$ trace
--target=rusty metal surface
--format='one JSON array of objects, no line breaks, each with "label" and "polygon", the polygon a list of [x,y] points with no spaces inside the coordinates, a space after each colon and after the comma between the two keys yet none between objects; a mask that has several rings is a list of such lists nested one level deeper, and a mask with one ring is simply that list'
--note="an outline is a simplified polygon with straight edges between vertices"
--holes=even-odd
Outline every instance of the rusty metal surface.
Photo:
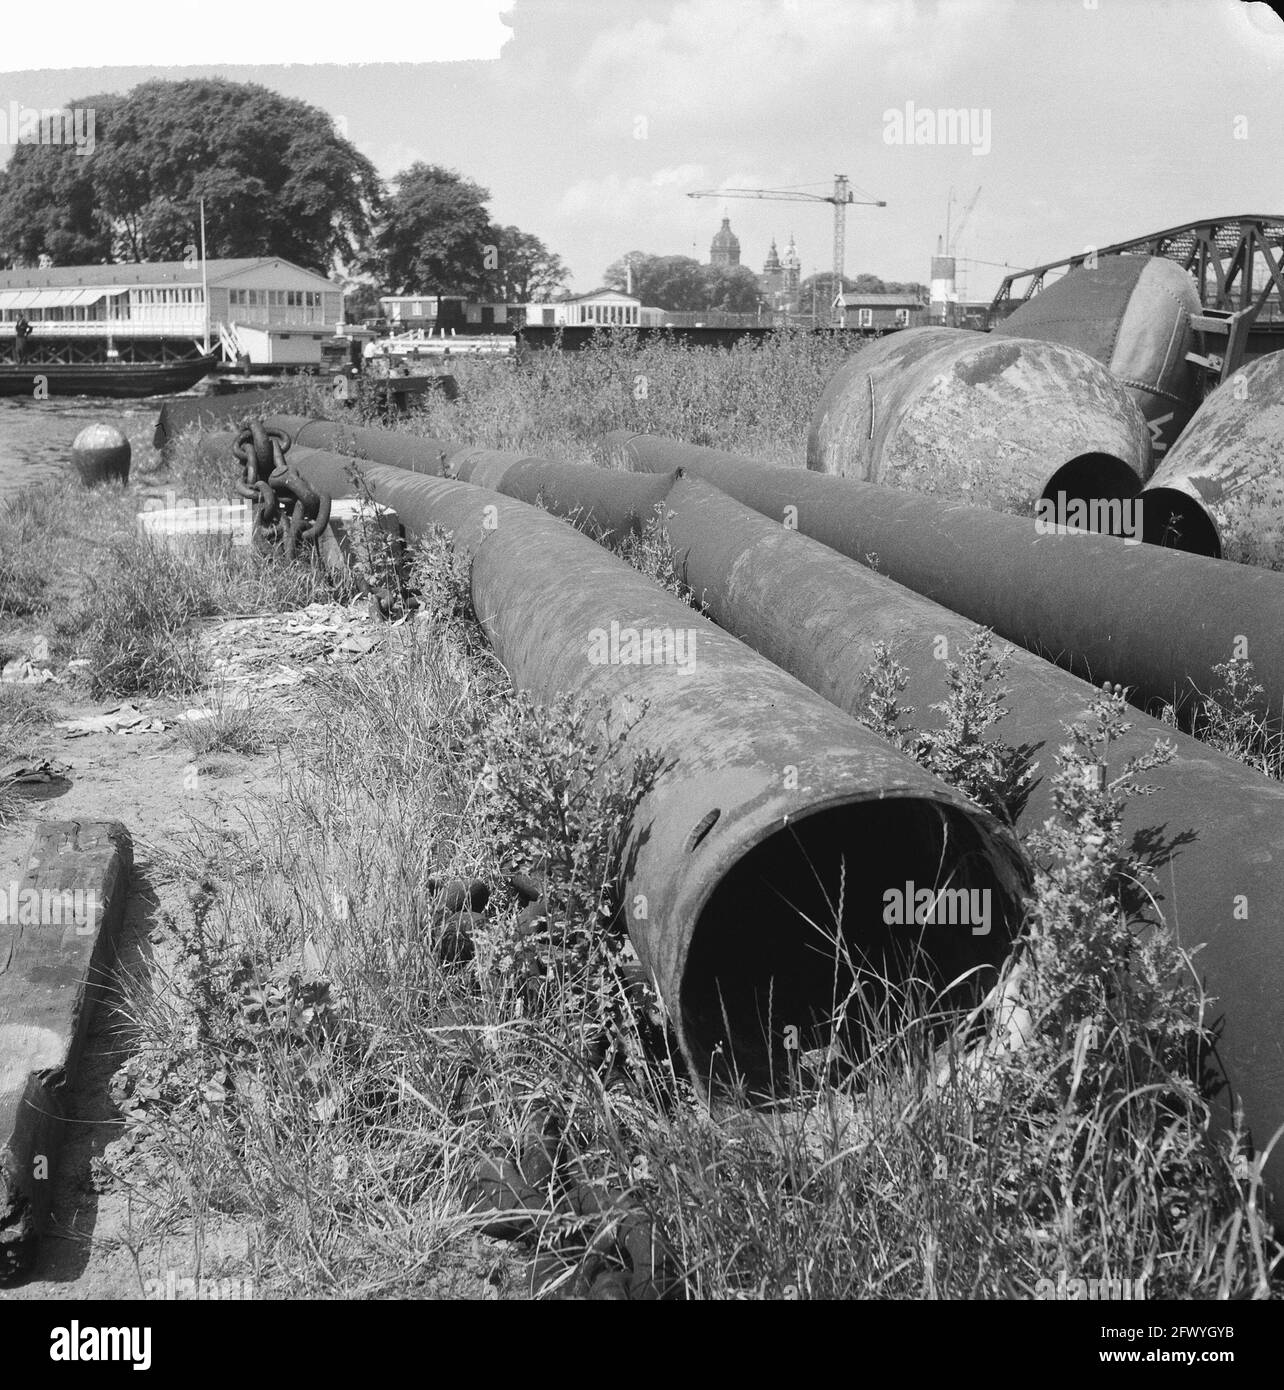
[{"label": "rusty metal surface", "polygon": [[1033,521],[942,500],[756,461],[733,454],[620,431],[607,436],[604,446],[646,470],[667,473],[681,466],[777,522],[788,519],[802,532],[923,595],[1096,683],[1108,680],[1132,687],[1134,703],[1169,702],[1185,709],[1197,692],[1210,692],[1217,684],[1212,667],[1242,653],[1252,661],[1265,693],[1254,707],[1259,714],[1284,715],[1284,575],[1092,534],[1040,533]]},{"label": "rusty metal surface", "polygon": [[518,451],[489,450],[436,439],[429,440],[378,429],[355,431],[311,429],[312,423],[292,417],[270,417],[267,426],[285,431],[306,448],[303,442],[324,435],[342,443],[346,457],[357,455],[370,461],[417,472],[445,476],[485,487],[567,518],[596,538],[639,531],[650,520],[668,488],[668,480],[649,475],[621,471],[614,477],[600,469],[527,455]]},{"label": "rusty metal surface", "polygon": [[1150,469],[1150,433],[1129,391],[1103,366],[1074,348],[1026,339],[1005,339],[961,329],[917,328],[902,331],[866,346],[835,372],[816,406],[808,439],[807,468],[1021,514],[1031,514],[1039,498],[1063,490],[1070,496],[1129,497],[1137,491]]},{"label": "rusty metal surface", "polygon": [[1200,298],[1190,275],[1176,262],[1159,257],[1113,256],[1076,269],[1017,308],[992,330],[995,337],[1023,337],[1058,343],[1087,353],[1117,376],[1136,401],[1151,430],[1153,455],[1158,458],[1171,448],[1199,404],[1200,379],[1185,355],[1198,347],[1191,319],[1201,312]]},{"label": "rusty metal surface", "polygon": [[641,531],[654,516],[667,491],[669,479],[656,475],[608,471],[585,465],[527,456],[513,451],[489,451],[467,447],[451,455],[448,465],[452,476],[534,505],[540,505],[556,515],[566,517],[595,538]]},{"label": "rusty metal surface", "polygon": [[269,388],[230,393],[225,396],[168,400],[161,406],[152,440],[154,447],[167,451],[184,429],[193,428],[209,431],[216,428],[237,428],[249,418],[260,419],[270,413],[305,407],[316,388],[307,384],[283,384]]},{"label": "rusty metal surface", "polygon": [[1180,544],[1242,564],[1284,571],[1284,353],[1272,353],[1249,362],[1208,396],[1175,446],[1143,490],[1147,539],[1157,544]]},{"label": "rusty metal surface", "polygon": [[[635,816],[629,839],[624,900],[630,934],[670,1010],[685,1054],[697,1082],[722,1068],[729,1055],[755,1086],[767,1088],[786,1060],[789,1026],[798,1027],[805,1047],[830,1007],[835,986],[833,951],[804,917],[830,924],[840,901],[842,930],[851,951],[877,969],[897,975],[906,950],[920,950],[934,984],[943,986],[974,965],[995,966],[1005,954],[1018,919],[1022,865],[1011,834],[807,688],[580,534],[546,513],[470,484],[369,464],[362,474],[375,499],[393,508],[411,533],[441,524],[471,558],[474,607],[515,685],[543,703],[567,692],[637,720],[632,744],[659,753],[667,766]],[[911,883],[930,886],[950,884],[992,894],[992,927],[986,934],[942,922],[906,929],[883,925],[885,894]],[[690,663],[626,664],[609,660],[612,633],[626,651],[628,630],[686,634]],[[342,479],[350,462],[340,455],[295,447],[291,463],[319,491]],[[969,995],[994,976],[982,968],[968,984]],[[838,891],[843,857],[847,864],[845,894]]]},{"label": "rusty metal surface", "polygon": [[[1160,724],[1138,715],[1111,754],[1117,762],[1149,751],[1158,737],[1176,744],[1176,760],[1145,775],[1154,795],[1128,802],[1123,824],[1141,841],[1153,827],[1169,845],[1190,833],[1160,872],[1156,905],[1185,948],[1201,947],[1197,966],[1226,1021],[1218,1056],[1240,1096],[1257,1141],[1264,1144],[1284,1121],[1284,951],[1280,950],[1277,904],[1284,899],[1284,787]],[[910,680],[901,701],[913,708],[916,727],[940,727],[941,715],[929,707],[945,697],[941,638],[954,659],[973,629],[964,619],[740,504],[697,478],[682,477],[668,494],[665,525],[687,579],[719,624],[845,711],[862,709],[866,674],[879,641],[891,643]],[[1000,734],[1011,746],[1036,745],[1041,774],[1018,823],[1035,826],[1053,813],[1048,779],[1066,722],[1080,719],[1095,692],[1091,687],[1026,652],[1014,651],[1004,685],[1010,692]],[[1276,1192],[1284,1194],[1284,1146],[1276,1146],[1268,1174]],[[1242,921],[1236,903],[1249,904]]]},{"label": "rusty metal surface", "polygon": [[267,424],[288,431],[296,444],[317,448],[334,450],[358,457],[374,459],[411,471],[440,475],[444,473],[446,457],[460,446],[456,443],[431,437],[414,435],[401,431],[286,415],[268,417]]}]

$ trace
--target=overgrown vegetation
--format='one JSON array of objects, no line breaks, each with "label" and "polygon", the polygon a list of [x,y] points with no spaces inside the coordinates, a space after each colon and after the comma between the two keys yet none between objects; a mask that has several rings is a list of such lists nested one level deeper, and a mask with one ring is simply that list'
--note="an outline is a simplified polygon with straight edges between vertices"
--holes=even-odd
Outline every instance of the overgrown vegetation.
[{"label": "overgrown vegetation", "polygon": [[[157,859],[159,881],[185,904],[157,921],[151,976],[124,982],[135,1050],[113,1085],[126,1126],[99,1173],[128,1193],[136,1243],[234,1226],[245,1253],[206,1272],[252,1279],[257,1296],[552,1295],[721,1298],[1047,1297],[1076,1279],[1130,1280],[1149,1297],[1265,1297],[1277,1284],[1281,1250],[1266,1219],[1260,1160],[1215,1107],[1205,1071],[1212,1034],[1194,968],[1155,920],[1150,875],[1121,832],[1122,811],[1168,754],[1118,761],[1127,708],[1115,690],[1099,694],[1049,767],[1055,815],[1027,839],[1037,875],[1020,946],[980,1011],[951,1019],[882,1016],[861,1055],[797,1067],[778,1106],[758,1109],[731,1095],[698,1102],[655,994],[618,920],[615,891],[627,823],[655,768],[630,758],[626,728],[568,700],[543,711],[514,693],[480,636],[466,571],[438,534],[405,559],[370,519],[357,583],[399,624],[359,663],[325,671],[284,760],[285,788],[245,804],[242,824],[195,825]],[[414,428],[486,444],[585,458],[604,428],[651,429],[795,462],[826,363],[824,339],[714,355],[621,342],[528,364],[457,363],[465,399],[429,405]],[[177,555],[131,540],[136,491],[38,499],[0,517],[29,548],[80,537],[66,568],[14,567],[9,622],[47,628],[60,656],[89,643],[95,691],[187,690],[202,676],[183,635],[194,616],[296,607],[331,589],[318,572],[213,552]],[[1013,822],[1030,783],[1029,752],[1003,744],[1005,658],[981,631],[944,668],[934,727],[916,729],[894,650],[881,646],[869,675],[868,724],[981,805]],[[1252,714],[1252,667],[1228,662],[1198,730],[1214,745],[1279,776],[1279,742]],[[635,566],[690,602],[656,519],[620,550]],[[162,483],[184,496],[218,495],[199,443],[185,440]],[[194,751],[253,751],[232,711],[183,734]],[[0,729],[34,729],[21,701],[0,704]]]},{"label": "overgrown vegetation", "polygon": [[215,537],[194,536],[172,545],[139,534],[136,516],[150,503],[163,507],[218,500],[230,493],[235,466],[193,434],[178,442],[171,465],[155,473],[136,473],[128,487],[112,483],[88,491],[73,481],[20,493],[0,506],[0,612],[6,644],[20,652],[26,644],[42,641],[55,661],[76,657],[86,663],[76,678],[93,698],[181,695],[200,687],[204,679],[193,624],[206,617],[283,611],[349,593],[346,581],[334,582],[317,563],[288,565]]},{"label": "overgrown vegetation", "polygon": [[688,585],[678,564],[664,526],[664,504],[658,504],[639,531],[628,533],[614,540],[611,548],[619,557],[667,591],[699,611],[704,612],[704,606]]},{"label": "overgrown vegetation", "polygon": [[[764,1113],[727,1096],[711,1108],[696,1102],[651,991],[615,921],[612,894],[625,824],[651,769],[629,765],[621,735],[572,703],[542,712],[514,694],[479,644],[460,567],[437,539],[411,569],[421,615],[372,664],[334,673],[318,697],[285,802],[254,806],[242,834],[200,829],[169,871],[194,883],[190,915],[169,925],[163,982],[134,990],[141,1051],[117,1087],[132,1128],[110,1165],[150,1224],[232,1218],[250,1228],[258,1290],[299,1296],[466,1292],[488,1277],[498,1291],[624,1296],[634,1288],[693,1297],[1031,1297],[1085,1277],[1137,1281],[1147,1297],[1265,1295],[1280,1253],[1265,1221],[1255,1159],[1219,1146],[1199,1068],[1209,1038],[1188,961],[1146,925],[1146,866],[1129,858],[1119,810],[1165,753],[1111,767],[1125,707],[1114,692],[1099,697],[1056,760],[1056,817],[1030,841],[1041,865],[1024,943],[979,1020],[960,1018],[947,1045],[923,1018],[887,1025],[876,1046],[841,1070],[797,1071],[784,1105]],[[871,681],[892,736],[979,799],[1009,798],[1023,768],[995,739],[1003,664],[980,633],[946,675],[940,732],[912,735],[895,711],[895,665],[883,655]],[[478,1229],[516,1239],[514,1246],[474,1246]]]},{"label": "overgrown vegetation", "polygon": [[[494,448],[516,448],[575,461],[599,461],[599,435],[614,429],[659,433],[786,463],[803,463],[810,417],[827,380],[850,353],[841,336],[782,329],[759,344],[744,341],[723,352],[639,337],[624,331],[601,335],[580,352],[531,351],[523,359],[444,358],[439,367],[457,378],[461,397],[453,403],[434,393],[404,424],[411,432]],[[318,406],[335,419],[381,422],[371,401],[354,411],[323,393]]]},{"label": "overgrown vegetation", "polygon": [[918,730],[905,722],[915,711],[898,703],[909,677],[886,642],[875,643],[874,660],[867,677],[866,709],[862,720],[873,730],[991,813],[1011,824],[1017,820],[1033,778],[1030,748],[1012,748],[998,738],[988,735],[1009,713],[1003,704],[1007,693],[1001,685],[1012,649],[995,656],[991,632],[978,628],[956,661],[944,662],[946,697],[931,708],[942,715],[942,728]]},{"label": "overgrown vegetation", "polygon": [[1248,658],[1236,657],[1212,667],[1219,683],[1202,702],[1193,727],[1194,734],[1220,751],[1275,779],[1284,779],[1284,729],[1279,718],[1268,720],[1256,711],[1265,688],[1256,680],[1252,663]]}]

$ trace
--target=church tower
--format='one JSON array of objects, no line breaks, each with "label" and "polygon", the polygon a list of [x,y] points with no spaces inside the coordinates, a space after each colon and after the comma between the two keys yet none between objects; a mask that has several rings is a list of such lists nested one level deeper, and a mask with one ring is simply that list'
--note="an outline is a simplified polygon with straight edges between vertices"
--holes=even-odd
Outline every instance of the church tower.
[{"label": "church tower", "polygon": [[801,263],[792,231],[789,243],[781,263],[782,271],[782,292],[788,300],[796,300],[799,294],[801,278]]},{"label": "church tower", "polygon": [[740,262],[740,244],[738,239],[730,229],[729,218],[724,216],[721,228],[713,237],[710,249],[710,265],[738,266]]},{"label": "church tower", "polygon": [[759,278],[759,283],[762,294],[774,305],[783,288],[783,270],[775,241],[773,237],[769,253],[764,264],[762,273]]}]

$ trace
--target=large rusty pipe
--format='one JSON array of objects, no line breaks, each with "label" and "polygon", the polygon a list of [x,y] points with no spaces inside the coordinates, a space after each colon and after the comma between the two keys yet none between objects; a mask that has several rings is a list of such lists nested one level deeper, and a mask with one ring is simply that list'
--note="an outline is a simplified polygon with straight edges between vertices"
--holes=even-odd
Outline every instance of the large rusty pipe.
[{"label": "large rusty pipe", "polygon": [[[1138,717],[1111,752],[1117,762],[1149,752],[1157,739],[1169,739],[1177,751],[1173,762],[1148,774],[1152,795],[1126,803],[1124,823],[1138,845],[1160,853],[1155,904],[1183,947],[1199,950],[1197,965],[1224,1021],[1217,1054],[1258,1142],[1264,1146],[1284,1120],[1284,959],[1275,948],[1273,906],[1284,891],[1284,861],[1278,843],[1284,822],[1284,788],[1161,723]],[[784,511],[775,523],[694,477],[680,477],[667,494],[662,516],[682,574],[718,624],[837,706],[853,714],[862,710],[876,642],[890,641],[910,680],[903,697],[920,728],[940,728],[942,715],[931,707],[944,696],[943,656],[957,655],[972,632],[967,620],[797,532]],[[1095,693],[1092,687],[1019,649],[1012,654],[1004,684],[1010,692],[1002,734],[1011,746],[1032,749],[1042,765],[1017,822],[1035,826],[1052,814],[1051,759],[1068,723],[1080,719]],[[624,475],[569,466],[561,506],[574,510],[576,474],[589,498],[626,483]],[[1284,1190],[1284,1145],[1275,1150],[1267,1171],[1274,1191]]]},{"label": "large rusty pipe", "polygon": [[1057,343],[1081,350],[1108,368],[1138,404],[1151,433],[1155,456],[1171,448],[1198,405],[1196,376],[1187,356],[1197,345],[1192,318],[1203,311],[1191,274],[1175,261],[1162,257],[1115,255],[1079,267],[1024,302],[992,330],[995,338],[1017,337]]},{"label": "large rusty pipe", "polygon": [[[1284,1124],[1284,951],[1280,950],[1277,904],[1284,899],[1284,787],[1166,726],[1138,715],[1110,753],[1112,772],[1129,757],[1146,754],[1161,737],[1175,744],[1175,760],[1145,775],[1153,794],[1127,802],[1123,822],[1139,847],[1162,842],[1171,856],[1159,871],[1155,902],[1181,946],[1199,951],[1194,963],[1225,1021],[1217,1052],[1260,1147]],[[836,705],[854,714],[866,704],[866,676],[880,640],[891,644],[910,681],[902,697],[917,728],[941,728],[942,715],[931,707],[945,696],[942,655],[956,657],[973,629],[963,618],[743,505],[694,477],[679,477],[665,502],[665,526],[684,577],[717,623]],[[1081,719],[1095,692],[1090,686],[1023,651],[1015,650],[1002,683],[1009,692],[999,734],[1010,746],[1037,749],[1039,774],[1017,823],[1036,826],[1054,814],[1050,785],[1053,755],[1066,738],[1063,725]],[[1267,1170],[1274,1192],[1284,1194],[1284,1147],[1276,1145]]]},{"label": "large rusty pipe", "polygon": [[1150,467],[1150,435],[1143,416],[1123,384],[1104,366],[1073,347],[1028,339],[1002,338],[961,329],[923,327],[903,331],[863,347],[834,373],[817,403],[808,439],[807,468],[1022,514],[1032,514],[1039,500],[1129,498],[1138,491]]},{"label": "large rusty pipe", "polygon": [[1252,706],[1258,714],[1278,719],[1284,711],[1284,575],[1087,533],[1050,530],[1031,520],[842,478],[833,478],[658,437],[616,431],[604,439],[606,450],[645,470],[671,474],[679,466],[774,520],[783,522],[921,594],[1096,683],[1117,681],[1131,688],[1134,701],[1150,709],[1157,700],[1184,707],[1219,684],[1212,667],[1240,654],[1251,660],[1265,692]]},{"label": "large rusty pipe", "polygon": [[1284,354],[1275,351],[1246,364],[1208,397],[1142,492],[1146,540],[1162,545],[1172,545],[1248,565],[1284,570]]},{"label": "large rusty pipe", "polygon": [[[730,1060],[756,1089],[782,1075],[793,1028],[804,1047],[822,1040],[834,1002],[846,1000],[850,981],[823,931],[834,919],[864,985],[881,975],[899,981],[913,968],[940,990],[967,975],[950,998],[972,998],[991,983],[1019,924],[1023,868],[1011,833],[810,690],[564,523],[543,512],[477,486],[373,464],[362,466],[363,483],[414,535],[440,524],[471,561],[472,602],[497,654],[517,686],[542,703],[567,693],[638,720],[628,746],[658,755],[664,767],[634,816],[626,849],[624,904],[631,936],[669,1008],[685,1056],[698,1082]],[[887,924],[888,893],[945,888],[991,906],[988,927],[928,922],[908,928]],[[290,462],[316,489],[346,491],[350,459],[338,454],[295,447]],[[660,660],[639,661],[642,633]]]},{"label": "large rusty pipe", "polygon": [[645,474],[621,474],[613,481],[602,470],[512,451],[493,450],[395,431],[287,416],[272,416],[265,423],[288,434],[296,444],[344,452],[376,463],[467,481],[567,517],[596,538],[639,531],[651,520],[669,485],[668,480]]}]

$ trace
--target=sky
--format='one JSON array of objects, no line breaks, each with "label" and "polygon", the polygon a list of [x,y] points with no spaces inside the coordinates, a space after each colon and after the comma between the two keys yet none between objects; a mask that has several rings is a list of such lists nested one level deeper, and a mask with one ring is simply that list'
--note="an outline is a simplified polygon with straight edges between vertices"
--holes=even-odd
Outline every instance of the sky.
[{"label": "sky", "polygon": [[[325,109],[386,179],[418,159],[452,168],[490,190],[492,217],[536,234],[570,266],[576,291],[599,286],[605,266],[630,250],[708,258],[710,240],[725,214],[741,242],[742,262],[759,271],[771,242],[795,235],[805,274],[831,269],[833,217],[828,203],[686,197],[692,190],[750,188],[830,193],[835,174],[847,174],[858,196],[888,204],[848,208],[845,271],[926,283],[953,195],[953,219],[980,193],[955,245],[967,297],[987,299],[1005,272],[1206,216],[1284,212],[1279,136],[1284,129],[1284,24],[1267,5],[1230,0],[451,0],[378,0],[374,25],[354,25],[355,6],[317,3],[300,10],[225,0],[217,27],[193,15],[192,27],[129,25],[91,5],[60,27],[78,34],[78,48],[57,44],[64,61],[145,59],[151,66],[39,68],[50,36],[10,35],[0,56],[0,106],[54,107],[159,76],[218,75],[262,84]],[[224,62],[250,47],[258,65]],[[967,112],[962,124],[936,113]]]}]

